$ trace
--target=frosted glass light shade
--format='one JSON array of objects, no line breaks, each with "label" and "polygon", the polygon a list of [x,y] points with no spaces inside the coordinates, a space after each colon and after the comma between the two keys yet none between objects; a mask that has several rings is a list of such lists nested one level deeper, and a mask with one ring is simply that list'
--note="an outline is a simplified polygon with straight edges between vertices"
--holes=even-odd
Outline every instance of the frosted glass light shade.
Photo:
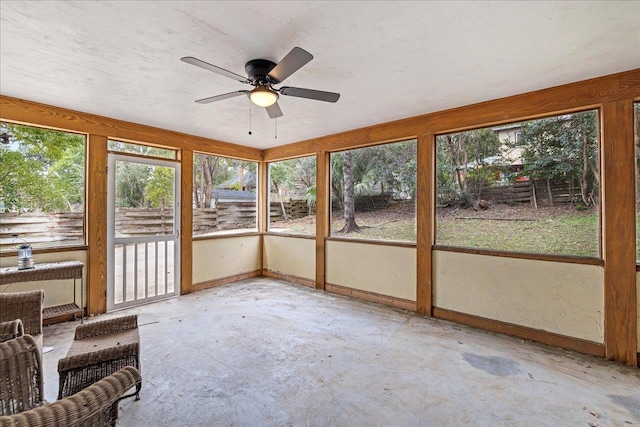
[{"label": "frosted glass light shade", "polygon": [[250,98],[252,102],[258,106],[263,107],[268,107],[272,105],[277,101],[279,97],[277,93],[271,90],[266,86],[259,86],[250,92]]}]

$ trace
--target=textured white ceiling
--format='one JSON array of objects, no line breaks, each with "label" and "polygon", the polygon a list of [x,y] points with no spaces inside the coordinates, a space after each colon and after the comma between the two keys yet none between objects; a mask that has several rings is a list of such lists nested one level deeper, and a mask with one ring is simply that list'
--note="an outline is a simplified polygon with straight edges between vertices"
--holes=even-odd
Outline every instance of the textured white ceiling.
[{"label": "textured white ceiling", "polygon": [[[266,148],[370,125],[618,72],[640,67],[640,1],[474,2],[269,2],[139,1],[117,2],[0,2],[0,94],[260,148]],[[261,108],[253,106],[253,136],[248,135],[250,103],[245,96],[206,105],[195,104],[193,100],[251,87],[181,62],[180,57],[193,56],[244,76],[244,62],[259,57],[277,62],[295,45],[313,53],[314,59],[286,81],[286,85],[339,92],[343,95],[336,104],[282,96],[279,102],[285,116],[278,120],[278,138],[274,140],[274,123]]]}]

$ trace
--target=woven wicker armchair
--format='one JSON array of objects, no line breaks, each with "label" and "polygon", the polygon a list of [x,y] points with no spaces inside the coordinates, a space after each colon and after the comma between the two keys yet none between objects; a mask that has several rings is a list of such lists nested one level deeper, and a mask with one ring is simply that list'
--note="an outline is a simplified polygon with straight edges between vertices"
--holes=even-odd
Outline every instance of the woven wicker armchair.
[{"label": "woven wicker armchair", "polygon": [[[59,360],[58,364],[59,380],[59,390],[58,399],[71,395],[85,388],[99,380],[127,366],[131,366],[140,370],[139,344],[140,340],[138,328],[137,315],[131,315],[79,325],[76,328],[74,340],[66,357]],[[139,384],[135,394],[138,401],[141,384]]]},{"label": "woven wicker armchair", "polygon": [[127,367],[99,381],[87,388],[73,395],[50,404],[43,402],[43,392],[42,357],[35,341],[31,336],[25,335],[0,344],[0,427],[16,427],[61,426],[72,427],[115,426],[118,414],[118,402],[125,397],[124,393],[142,381],[136,368]]},{"label": "woven wicker armchair", "polygon": [[30,334],[36,341],[39,347],[42,351],[42,330],[43,320],[42,313],[43,309],[44,293],[43,289],[34,291],[10,293],[0,293],[0,322],[5,322],[12,321],[17,319],[21,320],[24,330],[24,334]]},{"label": "woven wicker armchair", "polygon": [[24,335],[24,330],[22,322],[20,319],[16,319],[16,320],[4,322],[0,322],[0,343],[19,337]]}]

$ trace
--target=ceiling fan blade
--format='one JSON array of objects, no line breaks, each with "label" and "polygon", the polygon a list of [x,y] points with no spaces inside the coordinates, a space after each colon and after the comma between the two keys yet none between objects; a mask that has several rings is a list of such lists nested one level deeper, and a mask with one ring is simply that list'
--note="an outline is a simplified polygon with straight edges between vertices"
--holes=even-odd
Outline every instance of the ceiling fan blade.
[{"label": "ceiling fan blade", "polygon": [[265,107],[270,118],[274,119],[283,116],[283,114],[277,102],[268,107]]},{"label": "ceiling fan blade", "polygon": [[250,83],[247,78],[232,72],[208,63],[193,57],[182,57],[181,61],[201,68],[233,79],[242,83]]},{"label": "ceiling fan blade", "polygon": [[287,78],[313,59],[313,56],[308,52],[298,47],[295,47],[269,72],[268,76],[276,83],[282,82]]},{"label": "ceiling fan blade", "polygon": [[279,93],[284,95],[304,98],[334,103],[337,102],[340,97],[339,93],[328,92],[301,88],[291,87],[286,87],[286,86],[279,89]]},{"label": "ceiling fan blade", "polygon": [[249,91],[243,90],[241,91],[237,91],[219,95],[201,99],[195,101],[196,103],[205,104],[223,100],[226,99],[235,97],[249,93]]}]

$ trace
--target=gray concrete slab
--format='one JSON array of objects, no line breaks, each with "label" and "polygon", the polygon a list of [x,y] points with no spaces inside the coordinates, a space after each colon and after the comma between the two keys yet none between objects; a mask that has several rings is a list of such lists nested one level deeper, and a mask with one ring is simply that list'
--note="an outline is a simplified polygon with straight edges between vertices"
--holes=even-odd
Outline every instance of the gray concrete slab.
[{"label": "gray concrete slab", "polygon": [[[441,321],[421,317],[416,314],[317,291],[261,277],[223,286],[172,299],[87,320],[139,313],[143,386],[140,401],[127,400],[121,404],[120,426],[552,426],[640,426],[640,370],[599,359]],[[57,390],[57,360],[65,355],[71,343],[74,321],[44,328],[44,345],[56,347],[44,356],[46,398],[55,401]]]}]

